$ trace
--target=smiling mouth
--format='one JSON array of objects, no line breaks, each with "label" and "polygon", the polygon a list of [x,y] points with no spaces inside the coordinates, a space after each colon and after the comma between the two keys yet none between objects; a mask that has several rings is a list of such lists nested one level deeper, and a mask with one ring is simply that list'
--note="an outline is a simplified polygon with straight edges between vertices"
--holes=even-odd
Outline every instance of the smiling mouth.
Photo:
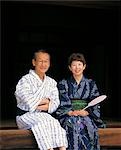
[{"label": "smiling mouth", "polygon": [[43,67],[39,69],[45,70],[46,68],[47,67]]},{"label": "smiling mouth", "polygon": [[75,71],[75,73],[80,73],[80,69],[79,71]]}]

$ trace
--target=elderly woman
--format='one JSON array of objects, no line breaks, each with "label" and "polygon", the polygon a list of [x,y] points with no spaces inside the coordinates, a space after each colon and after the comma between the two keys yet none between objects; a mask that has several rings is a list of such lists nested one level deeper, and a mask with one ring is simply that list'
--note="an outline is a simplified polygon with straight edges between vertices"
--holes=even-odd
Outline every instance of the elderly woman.
[{"label": "elderly woman", "polygon": [[97,87],[95,82],[91,79],[87,79],[83,74],[84,71],[86,67],[86,62],[83,54],[78,53],[74,53],[69,57],[68,62],[68,67],[72,74],[70,77],[59,82],[58,86],[60,97],[60,101],[61,103],[59,108],[57,109],[56,114],[63,128],[65,128],[67,135],[69,145],[68,149],[71,150],[99,150],[100,148],[98,141],[98,127],[104,127],[104,125],[101,119],[100,118],[100,109],[99,105],[96,105],[85,110],[82,109],[93,99],[99,96],[100,95]]}]

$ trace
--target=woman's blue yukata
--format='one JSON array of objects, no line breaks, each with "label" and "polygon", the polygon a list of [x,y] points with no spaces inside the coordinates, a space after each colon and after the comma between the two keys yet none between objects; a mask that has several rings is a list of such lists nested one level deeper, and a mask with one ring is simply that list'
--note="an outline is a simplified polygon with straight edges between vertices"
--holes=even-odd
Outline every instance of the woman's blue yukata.
[{"label": "woman's blue yukata", "polygon": [[99,92],[95,82],[91,79],[88,79],[83,76],[83,77],[80,83],[78,85],[77,83],[73,77],[71,76],[72,77],[66,80],[64,78],[63,80],[59,82],[58,87],[60,95],[60,99],[61,103],[59,108],[57,109],[56,114],[62,126],[66,131],[69,145],[68,150],[99,150],[100,148],[99,142],[98,139],[98,127],[103,127],[105,126],[103,122],[100,118],[100,108],[99,104],[89,108],[87,110],[89,113],[89,115],[84,117],[80,116],[70,116],[66,113],[72,110],[73,110],[72,105],[72,99],[79,99],[80,101],[85,100],[85,102],[89,103],[90,101],[99,96]]}]

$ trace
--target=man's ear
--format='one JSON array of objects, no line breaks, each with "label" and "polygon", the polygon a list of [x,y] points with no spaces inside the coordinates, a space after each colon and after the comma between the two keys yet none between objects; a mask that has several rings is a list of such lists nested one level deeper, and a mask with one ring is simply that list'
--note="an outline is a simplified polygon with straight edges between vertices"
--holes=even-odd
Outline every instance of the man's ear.
[{"label": "man's ear", "polygon": [[32,65],[35,66],[35,59],[32,59]]}]

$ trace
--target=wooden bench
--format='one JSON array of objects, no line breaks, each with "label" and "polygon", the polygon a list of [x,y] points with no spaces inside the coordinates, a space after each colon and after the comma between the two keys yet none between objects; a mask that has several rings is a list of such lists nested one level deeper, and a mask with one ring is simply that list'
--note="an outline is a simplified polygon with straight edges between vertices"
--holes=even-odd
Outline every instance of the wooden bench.
[{"label": "wooden bench", "polygon": [[[14,127],[12,130],[12,128],[10,129],[6,128],[1,128],[0,133],[0,143],[1,149],[13,149],[24,148],[37,149],[37,145],[34,137],[31,131],[29,130],[20,130]],[[121,126],[115,124],[113,128],[112,125],[108,125],[108,128],[102,129],[100,127],[99,132],[99,140],[101,147],[117,147],[121,148]]]}]

